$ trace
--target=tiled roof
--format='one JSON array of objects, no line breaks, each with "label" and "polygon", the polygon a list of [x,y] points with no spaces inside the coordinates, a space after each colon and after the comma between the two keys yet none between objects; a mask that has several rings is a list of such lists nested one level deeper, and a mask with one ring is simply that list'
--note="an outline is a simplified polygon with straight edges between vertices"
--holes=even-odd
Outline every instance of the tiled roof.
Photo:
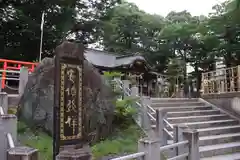
[{"label": "tiled roof", "polygon": [[144,57],[137,55],[129,55],[125,56],[117,55],[113,53],[110,53],[103,51],[91,49],[86,49],[85,52],[85,58],[91,63],[96,66],[112,68],[120,66],[129,65],[133,63],[133,62],[137,60],[141,60],[145,61]]}]

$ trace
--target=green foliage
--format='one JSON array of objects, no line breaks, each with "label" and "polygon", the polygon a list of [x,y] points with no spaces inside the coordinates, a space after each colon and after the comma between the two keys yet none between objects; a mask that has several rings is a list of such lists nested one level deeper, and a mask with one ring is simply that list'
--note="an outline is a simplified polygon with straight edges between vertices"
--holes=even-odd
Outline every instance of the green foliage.
[{"label": "green foliage", "polygon": [[35,148],[39,150],[39,159],[44,160],[52,160],[52,138],[48,135],[38,130],[31,130],[27,125],[22,122],[18,122],[18,138],[21,144]]},{"label": "green foliage", "polygon": [[111,80],[115,77],[121,77],[123,74],[119,72],[104,72],[104,77],[105,77],[110,80]]},{"label": "green foliage", "polygon": [[132,123],[133,121],[133,117],[135,113],[136,115],[136,109],[132,106],[135,105],[136,99],[137,98],[124,98],[126,99],[116,101],[116,105],[114,113],[114,122],[113,120],[114,125],[119,126],[123,126],[123,127],[128,125]]},{"label": "green foliage", "polygon": [[94,153],[94,158],[100,158],[104,156],[111,155],[119,155],[128,153],[132,153],[137,152],[137,143],[140,138],[144,135],[140,128],[135,125],[131,124],[132,125],[127,126],[127,128],[121,129],[116,130],[116,131],[113,135],[113,136],[105,140],[100,142],[92,147],[93,155]]},{"label": "green foliage", "polygon": [[[115,154],[118,155],[137,152],[137,143],[138,141],[144,134],[141,129],[139,129],[136,125],[132,124],[126,128],[120,128],[116,129],[114,133],[105,140],[103,140],[100,142],[92,146],[93,158],[94,159],[100,158],[104,156]],[[20,140],[21,144],[29,146],[38,149],[40,153],[39,154],[39,159],[44,160],[52,160],[52,138],[44,133],[39,131],[37,132],[29,129],[24,123],[20,122],[18,124],[18,139]]]},{"label": "green foliage", "polygon": [[[185,11],[178,12],[172,11],[165,17],[158,15],[151,15],[141,10],[133,3],[124,2],[118,5],[115,5],[118,0],[102,0],[96,1],[92,0],[86,1],[81,0],[73,1],[64,0],[60,1],[55,0],[43,1],[32,0],[34,1],[4,1],[0,7],[0,28],[3,34],[0,37],[0,48],[2,48],[1,55],[3,58],[23,60],[35,60],[39,53],[40,29],[41,14],[44,10],[46,14],[44,29],[44,38],[43,42],[44,54],[51,53],[57,44],[69,33],[74,32],[78,40],[85,44],[100,42],[106,51],[113,51],[117,54],[140,53],[145,57],[155,70],[164,73],[168,72],[170,59],[179,59],[182,63],[182,74],[184,81],[186,78],[186,64],[190,63],[194,69],[194,74],[200,81],[201,77],[201,70],[206,71],[215,69],[215,62],[220,59],[223,59],[223,63],[228,67],[240,64],[240,7],[239,9],[240,0],[232,0],[213,6],[213,12],[207,16],[192,16],[189,12]],[[120,76],[120,73],[105,73],[106,77]]]},{"label": "green foliage", "polygon": [[[125,2],[113,8],[108,14],[111,15],[109,19],[102,22],[102,43],[107,51],[115,51],[122,54],[127,53],[133,53],[140,52],[157,71],[165,73],[169,73],[170,60],[177,59],[181,61],[182,71],[177,73],[181,74],[183,81],[186,81],[187,69],[186,64],[189,63],[194,69],[194,74],[198,81],[197,83],[200,83],[201,75],[201,70],[208,71],[215,69],[215,62],[221,58],[226,66],[235,66],[240,64],[240,20],[239,16],[240,12],[239,4],[240,0],[230,0],[213,6],[213,12],[207,16],[192,16],[189,12],[185,11],[178,12],[172,11],[164,18],[158,15],[153,15],[146,13],[141,10],[134,4]],[[175,71],[170,74],[174,75]]]},{"label": "green foliage", "polygon": [[101,19],[107,19],[106,12],[113,7],[120,0],[87,0],[89,1],[81,0],[73,0],[75,1],[67,0],[30,0],[24,1],[22,0],[14,1],[8,0],[10,1],[2,1],[0,7],[0,27],[1,33],[0,38],[1,58],[14,59],[18,60],[33,61],[38,59],[39,54],[40,32],[40,28],[42,13],[45,12],[44,34],[43,41],[43,56],[51,56],[57,44],[58,44],[70,34],[72,37],[76,36],[76,39],[80,42],[86,44],[94,42],[100,31],[98,26]]}]

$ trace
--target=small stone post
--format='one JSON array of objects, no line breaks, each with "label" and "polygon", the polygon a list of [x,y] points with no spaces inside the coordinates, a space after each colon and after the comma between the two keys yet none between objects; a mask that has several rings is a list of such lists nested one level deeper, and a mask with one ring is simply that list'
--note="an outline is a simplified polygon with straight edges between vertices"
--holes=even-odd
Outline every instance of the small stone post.
[{"label": "small stone post", "polygon": [[141,127],[146,131],[148,136],[150,137],[154,137],[157,135],[154,132],[154,131],[151,126],[151,119],[148,114],[148,109],[146,103],[149,100],[144,101],[146,100],[141,100],[141,112],[140,116],[143,116],[140,118],[141,122],[140,120],[141,124]]},{"label": "small stone post", "polygon": [[28,76],[29,72],[28,74],[28,68],[24,67],[23,66],[20,70],[20,73],[19,80],[20,78],[19,83],[19,87],[18,92],[20,96],[24,93],[24,91],[25,87],[28,81]]},{"label": "small stone post", "polygon": [[91,154],[91,150],[89,146],[84,146],[84,147],[80,149],[76,149],[72,148],[65,149],[62,151],[57,155],[56,160],[91,160],[92,156]]},{"label": "small stone post", "polygon": [[[124,91],[125,91],[130,87],[130,81],[128,80],[123,80],[123,87]],[[130,95],[126,95],[126,93],[124,92],[124,96],[126,96],[126,97]]]},{"label": "small stone post", "polygon": [[240,65],[238,65],[237,68],[237,91],[240,91]]},{"label": "small stone post", "polygon": [[5,92],[0,92],[0,106],[3,107],[3,110],[5,114],[8,113],[8,94]]},{"label": "small stone post", "polygon": [[3,159],[6,159],[6,152],[8,148],[9,150],[9,145],[7,137],[7,134],[10,133],[15,144],[17,141],[17,117],[14,115],[8,114],[4,114],[6,115],[1,115],[0,120],[0,152],[0,157],[3,157]]},{"label": "small stone post", "polygon": [[161,147],[160,141],[159,139],[155,139],[146,138],[139,140],[138,145],[138,151],[141,152],[145,152],[145,156],[144,156],[143,160],[161,160],[160,151],[160,145]]},{"label": "small stone post", "polygon": [[141,98],[143,105],[147,106],[148,104],[150,107],[151,103],[151,98],[146,96],[145,96],[141,97]]},{"label": "small stone post", "polygon": [[184,139],[189,141],[189,153],[188,160],[200,160],[199,144],[199,132],[196,131],[198,130],[193,130],[187,129],[183,131],[183,135]]},{"label": "small stone post", "polygon": [[163,110],[158,110],[160,109],[156,110],[156,128],[158,135],[158,136],[161,140],[161,146],[163,146],[167,145],[167,140],[168,136],[166,132],[164,131],[165,125],[164,126],[164,121],[163,121],[166,114],[167,113]]},{"label": "small stone post", "polygon": [[36,149],[31,148],[27,147],[16,147],[14,148],[10,148],[7,153],[7,160],[38,160],[38,150]]},{"label": "small stone post", "polygon": [[[185,131],[188,127],[184,124],[180,124],[175,126],[174,127],[174,143],[177,143],[185,140],[183,136],[184,129]],[[187,150],[186,146],[181,146],[174,148],[174,152],[175,156],[182,155],[180,154],[186,153],[186,149]]]},{"label": "small stone post", "polygon": [[132,86],[131,89],[131,96],[138,96],[139,94],[139,90],[137,86]]}]

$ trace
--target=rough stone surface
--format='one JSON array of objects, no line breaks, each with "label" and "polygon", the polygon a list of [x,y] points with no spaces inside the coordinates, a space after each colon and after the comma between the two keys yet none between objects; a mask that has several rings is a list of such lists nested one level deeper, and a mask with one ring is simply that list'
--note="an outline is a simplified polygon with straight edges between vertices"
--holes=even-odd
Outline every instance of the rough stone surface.
[{"label": "rough stone surface", "polygon": [[234,97],[231,102],[232,102],[231,106],[234,111],[237,112],[240,116],[240,98],[238,97]]},{"label": "rough stone surface", "polygon": [[234,92],[230,93],[223,93],[219,94],[219,93],[216,94],[202,95],[202,98],[207,101],[219,107],[229,113],[233,115],[239,119],[240,119],[240,111],[239,107],[236,106],[236,100],[232,100],[236,98],[236,97],[238,98],[240,97],[240,93],[238,92]]},{"label": "rough stone surface", "polygon": [[[23,94],[20,100],[18,114],[19,119],[21,119],[31,126],[36,127],[40,127],[52,135],[53,131],[53,106],[54,98],[53,100],[54,92],[54,58],[45,58],[36,68],[34,72],[29,76],[27,85]],[[84,63],[83,90],[83,96],[84,110],[86,114],[84,114],[84,128],[85,134],[92,135],[88,137],[96,140],[106,136],[111,132],[111,127],[113,116],[115,96],[110,87],[110,86],[92,65],[85,60]]]}]

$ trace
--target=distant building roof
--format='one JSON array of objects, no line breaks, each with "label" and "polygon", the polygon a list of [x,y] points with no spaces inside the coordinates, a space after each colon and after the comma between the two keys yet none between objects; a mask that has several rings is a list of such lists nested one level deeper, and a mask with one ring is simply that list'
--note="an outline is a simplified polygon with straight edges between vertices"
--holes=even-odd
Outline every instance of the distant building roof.
[{"label": "distant building roof", "polygon": [[104,51],[97,50],[91,49],[86,49],[84,54],[86,59],[87,60],[91,63],[96,66],[103,67],[112,68],[129,65],[133,64],[136,60],[146,61],[143,56],[137,55],[119,55],[112,53],[111,53]]}]

